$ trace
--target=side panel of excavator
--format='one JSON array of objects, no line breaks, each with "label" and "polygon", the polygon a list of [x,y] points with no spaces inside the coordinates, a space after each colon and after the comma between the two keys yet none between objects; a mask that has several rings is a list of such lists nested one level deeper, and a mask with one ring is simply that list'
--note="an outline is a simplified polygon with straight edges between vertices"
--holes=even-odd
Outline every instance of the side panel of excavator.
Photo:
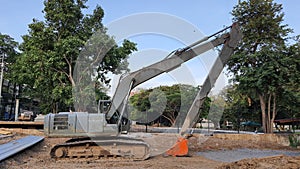
[{"label": "side panel of excavator", "polygon": [[110,135],[115,135],[118,133],[118,129],[117,124],[110,124],[106,123],[105,114],[98,113],[100,114],[93,113],[81,112],[62,112],[58,114],[48,114],[45,118],[44,125],[44,129],[45,135],[52,137],[60,137],[60,136],[64,137],[87,136]]}]

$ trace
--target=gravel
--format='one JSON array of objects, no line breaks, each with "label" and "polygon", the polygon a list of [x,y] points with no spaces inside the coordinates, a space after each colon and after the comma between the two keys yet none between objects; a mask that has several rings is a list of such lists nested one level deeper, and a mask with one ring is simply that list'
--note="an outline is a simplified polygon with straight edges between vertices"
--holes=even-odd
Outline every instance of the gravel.
[{"label": "gravel", "polygon": [[198,152],[197,155],[207,157],[205,158],[211,159],[216,161],[227,162],[233,162],[238,161],[243,159],[252,158],[259,158],[263,157],[280,155],[295,156],[300,156],[300,151],[293,151],[273,150],[269,150],[251,149],[237,149],[233,150],[229,150],[213,151]]}]

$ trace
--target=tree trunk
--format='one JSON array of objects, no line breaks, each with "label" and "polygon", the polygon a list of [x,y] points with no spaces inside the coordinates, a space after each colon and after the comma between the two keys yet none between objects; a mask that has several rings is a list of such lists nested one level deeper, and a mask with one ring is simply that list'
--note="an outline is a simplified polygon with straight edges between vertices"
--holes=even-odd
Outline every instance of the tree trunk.
[{"label": "tree trunk", "polygon": [[271,133],[272,128],[271,119],[271,106],[272,96],[270,93],[268,96],[268,102],[267,113],[266,124],[267,122],[267,127],[266,131],[268,131],[265,133]]},{"label": "tree trunk", "polygon": [[56,103],[54,102],[52,102],[52,113],[55,114],[57,113],[56,108]]},{"label": "tree trunk", "polygon": [[271,133],[273,133],[273,124],[277,113],[276,112],[276,94],[275,93],[271,94],[273,95],[273,104],[272,117],[270,121],[272,126],[271,127]]},{"label": "tree trunk", "polygon": [[266,111],[266,105],[263,95],[259,94],[260,103],[262,114],[262,124],[263,132],[266,133],[267,132],[266,129],[266,114],[265,109]]},{"label": "tree trunk", "polygon": [[163,114],[162,116],[168,120],[170,122],[171,126],[174,126],[176,118],[175,116],[175,112],[170,113],[172,114],[167,115]]},{"label": "tree trunk", "polygon": [[[266,96],[268,97],[265,97],[261,94],[259,94],[260,103],[262,114],[262,125],[264,133],[273,133],[273,123],[275,119],[277,113],[276,112],[276,95],[275,93],[271,93]],[[266,98],[268,98],[267,102],[267,106],[266,103]]]}]

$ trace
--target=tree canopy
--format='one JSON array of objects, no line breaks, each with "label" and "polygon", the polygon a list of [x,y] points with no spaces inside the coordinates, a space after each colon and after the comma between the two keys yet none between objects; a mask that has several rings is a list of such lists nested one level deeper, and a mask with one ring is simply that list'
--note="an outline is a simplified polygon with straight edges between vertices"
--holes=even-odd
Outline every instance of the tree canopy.
[{"label": "tree canopy", "polygon": [[14,56],[18,53],[16,50],[18,47],[18,43],[11,37],[9,35],[3,34],[0,33],[0,55],[5,55],[13,57]]},{"label": "tree canopy", "polygon": [[[1,74],[1,84],[6,78],[6,80],[10,79],[11,71],[12,70],[7,67],[10,65],[14,64],[19,53],[17,52],[18,44],[13,38],[8,35],[2,34],[0,32],[0,60],[1,66],[0,64]],[[11,103],[15,101],[14,100],[16,94],[15,90],[16,88],[16,84],[13,84],[14,88],[14,89],[13,93],[9,94],[7,93],[11,90],[7,87],[6,90],[2,90],[4,89],[3,84],[2,84],[1,85],[1,93],[0,98],[1,102],[1,111],[8,111],[4,109],[6,105],[14,106]],[[9,113],[12,114],[12,108]],[[8,84],[6,83],[9,87],[9,82]]]},{"label": "tree canopy", "polygon": [[[43,113],[65,111],[73,107],[74,99],[72,96],[72,89],[76,84],[73,75],[76,62],[80,53],[94,33],[101,32],[101,38],[106,40],[102,42],[102,47],[109,43],[110,48],[105,51],[99,51],[105,56],[101,63],[96,66],[99,77],[92,80],[98,81],[96,87],[101,90],[104,84],[108,84],[109,80],[105,75],[110,71],[118,71],[124,64],[123,69],[127,69],[125,62],[127,57],[132,51],[136,50],[135,44],[126,39],[121,46],[118,46],[112,37],[106,34],[106,29],[101,22],[104,15],[103,9],[99,6],[94,9],[93,13],[84,15],[82,11],[88,7],[85,4],[87,0],[70,0],[60,1],[54,0],[52,1],[44,1],[45,7],[43,11],[45,15],[45,21],[34,20],[29,26],[29,30],[28,34],[22,37],[24,42],[20,46],[19,50],[23,53],[17,58],[17,62],[10,68],[13,70],[12,75],[15,82],[22,84],[26,87],[23,92],[30,97],[38,99]],[[95,88],[90,91],[94,92]]]},{"label": "tree canopy", "polygon": [[287,25],[283,24],[284,14],[282,11],[282,5],[276,3],[272,0],[248,0],[242,2],[235,6],[232,12],[233,17],[233,21],[238,22],[241,26],[243,34],[243,38],[231,60],[229,61],[228,68],[234,75],[233,80],[239,84],[237,89],[251,97],[258,97],[260,101],[262,124],[264,131],[268,133],[272,132],[273,126],[272,125],[278,111],[277,109],[277,105],[279,98],[286,89],[287,84],[292,83],[297,68],[295,66],[295,57],[289,52],[289,48],[286,43],[288,34],[292,31]]},{"label": "tree canopy", "polygon": [[[172,86],[162,86],[151,89],[146,90],[142,90],[130,97],[131,111],[130,110],[131,115],[130,118],[137,121],[147,123],[159,123],[165,126],[181,126],[185,119],[187,113],[195,98],[199,88],[188,85],[181,84],[177,84]],[[210,103],[210,98],[206,98],[203,108],[198,112],[202,111],[201,112],[200,116],[194,121],[198,121],[202,118],[207,117],[209,111]]]}]

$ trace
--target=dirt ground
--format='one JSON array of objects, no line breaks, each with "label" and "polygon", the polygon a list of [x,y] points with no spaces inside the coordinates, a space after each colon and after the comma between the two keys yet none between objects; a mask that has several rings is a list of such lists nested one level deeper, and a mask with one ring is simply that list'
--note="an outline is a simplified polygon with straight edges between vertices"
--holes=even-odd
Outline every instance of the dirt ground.
[{"label": "dirt ground", "polygon": [[[195,168],[199,169],[214,168],[224,169],[255,168],[300,168],[300,157],[291,157],[282,155],[262,158],[246,159],[231,163],[227,163],[208,159],[202,156],[196,155],[196,152],[202,151],[235,149],[240,148],[266,149],[287,150],[295,150],[289,147],[271,143],[240,140],[233,142],[229,140],[206,136],[201,140],[198,135],[194,137],[190,138],[189,142],[190,152],[189,151],[190,157],[164,157],[161,155],[156,156],[144,161],[127,161],[116,159],[56,159],[50,158],[49,152],[53,145],[64,142],[68,138],[46,138],[40,143],[12,157],[0,162],[0,168],[6,169],[23,168],[37,169],[44,168],[64,168],[62,169],[71,168],[104,168],[125,169],[142,168],[157,169],[161,168],[166,169],[182,169],[186,168],[191,169]],[[2,144],[15,139],[21,138],[30,133],[31,132],[21,133],[12,131],[12,137],[0,138],[0,144]],[[34,135],[41,135],[43,134],[35,131]]]},{"label": "dirt ground", "polygon": [[300,157],[293,157],[281,155],[277,156],[261,158],[247,159],[246,159],[231,163],[222,165],[216,168],[221,169],[299,169],[300,167]]}]

